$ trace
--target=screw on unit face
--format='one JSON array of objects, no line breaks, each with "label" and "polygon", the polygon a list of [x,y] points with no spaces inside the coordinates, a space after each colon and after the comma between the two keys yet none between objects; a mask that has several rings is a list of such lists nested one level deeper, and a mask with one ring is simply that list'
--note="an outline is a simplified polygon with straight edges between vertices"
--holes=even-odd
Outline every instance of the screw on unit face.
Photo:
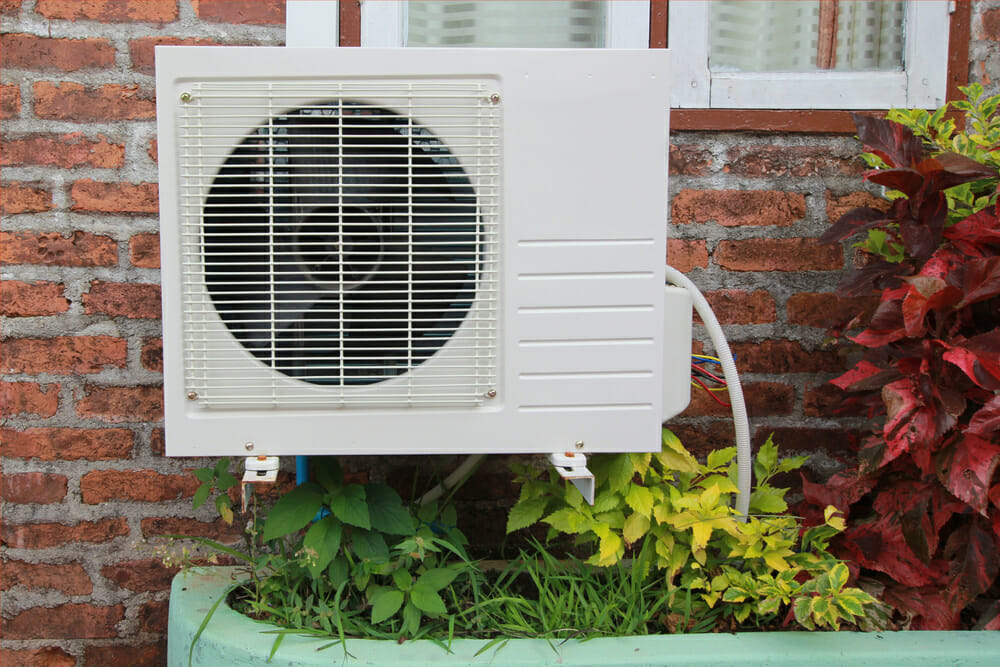
[{"label": "screw on unit face", "polygon": [[497,392],[495,389],[491,389],[486,392],[485,396],[488,398],[495,398],[497,394]]},{"label": "screw on unit face", "polygon": [[248,451],[252,451],[254,448],[254,443],[250,442],[246,442],[244,448]]},{"label": "screw on unit face", "polygon": [[575,446],[577,449],[581,449],[584,448],[584,444],[586,444],[582,441],[576,441]]},{"label": "screw on unit face", "polygon": [[198,395],[196,392],[192,391],[187,394],[188,399],[193,401],[198,399]]},{"label": "screw on unit face", "polygon": [[192,99],[192,95],[188,92],[184,92],[180,94],[180,101],[184,103],[188,103]]},{"label": "screw on unit face", "polygon": [[497,93],[493,93],[488,98],[490,102],[491,103],[495,105],[499,103],[501,99],[500,95]]}]

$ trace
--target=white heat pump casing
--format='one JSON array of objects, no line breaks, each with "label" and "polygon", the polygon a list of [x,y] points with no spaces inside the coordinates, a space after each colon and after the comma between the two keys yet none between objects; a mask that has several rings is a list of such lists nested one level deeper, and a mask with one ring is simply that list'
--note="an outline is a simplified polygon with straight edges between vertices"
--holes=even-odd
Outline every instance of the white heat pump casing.
[{"label": "white heat pump casing", "polygon": [[[251,447],[254,455],[399,454],[657,451],[664,404],[682,410],[689,394],[686,370],[673,382],[664,377],[664,331],[679,331],[671,349],[690,350],[690,328],[664,326],[664,317],[689,321],[690,314],[664,313],[669,87],[668,54],[663,50],[313,49],[254,47],[156,47],[167,454],[172,456],[243,455]],[[475,300],[443,346],[427,359],[390,378],[362,385],[326,385],[288,376],[249,352],[216,311],[206,280],[212,249],[205,240],[214,233],[203,215],[213,181],[234,148],[277,113],[343,99],[359,107],[336,114],[364,114],[369,106],[413,119],[463,168],[476,199]],[[280,247],[271,245],[268,262],[281,258]],[[349,289],[343,277],[325,289]],[[293,328],[276,327],[270,334],[278,339]],[[458,98],[469,108],[452,113]]]}]

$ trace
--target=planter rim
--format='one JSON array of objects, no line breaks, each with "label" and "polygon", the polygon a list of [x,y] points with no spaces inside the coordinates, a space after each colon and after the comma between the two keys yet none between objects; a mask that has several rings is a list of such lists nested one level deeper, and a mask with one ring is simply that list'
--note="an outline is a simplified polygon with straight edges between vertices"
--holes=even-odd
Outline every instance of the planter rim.
[{"label": "planter rim", "polygon": [[[420,667],[443,667],[449,665],[488,665],[495,667],[534,665],[627,665],[633,667],[659,665],[784,665],[788,666],[862,664],[934,666],[942,664],[1000,665],[1000,632],[976,631],[932,632],[800,632],[794,631],[640,636],[551,642],[540,639],[518,639],[490,648],[476,655],[490,640],[460,639],[451,642],[451,654],[432,641],[420,640],[399,644],[394,641],[347,639],[347,656],[342,645],[316,650],[333,640],[287,634],[269,665],[280,667],[344,664]],[[173,580],[169,607],[168,660],[170,667],[187,666],[189,645],[211,606],[231,589],[245,569],[237,567],[198,568],[179,573]],[[221,603],[194,648],[192,665],[237,667],[265,664],[275,639],[274,626],[249,619]]]}]

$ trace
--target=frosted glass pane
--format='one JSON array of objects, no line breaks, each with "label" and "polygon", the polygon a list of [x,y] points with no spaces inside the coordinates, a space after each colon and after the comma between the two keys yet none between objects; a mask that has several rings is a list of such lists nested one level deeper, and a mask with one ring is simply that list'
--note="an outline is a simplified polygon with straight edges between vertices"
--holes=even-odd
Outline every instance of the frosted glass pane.
[{"label": "frosted glass pane", "polygon": [[406,18],[406,46],[549,47],[599,47],[604,46],[605,2],[544,0],[530,2],[492,1],[461,2],[453,0],[436,1],[421,0],[404,3]]},{"label": "frosted glass pane", "polygon": [[[805,1],[715,0],[710,4],[709,63],[712,71],[800,72],[817,70],[817,56],[819,51],[820,5],[818,0]],[[836,3],[836,38],[832,69],[846,71],[901,70],[903,65],[904,1],[879,1],[841,0]]]}]

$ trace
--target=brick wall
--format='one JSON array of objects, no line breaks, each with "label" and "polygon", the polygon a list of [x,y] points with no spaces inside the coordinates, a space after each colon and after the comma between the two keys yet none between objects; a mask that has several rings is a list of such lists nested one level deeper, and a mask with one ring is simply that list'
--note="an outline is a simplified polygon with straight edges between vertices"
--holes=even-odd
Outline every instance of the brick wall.
[{"label": "brick wall", "polygon": [[[30,1],[0,0],[3,26],[0,110],[3,115],[1,297],[3,313],[0,400],[3,412],[2,665],[138,665],[162,663],[170,571],[141,544],[143,539],[175,532],[219,536],[226,533],[208,512],[189,509],[195,483],[187,471],[203,462],[163,458],[156,154],[152,46],[156,44],[282,44],[283,2],[212,0]],[[813,242],[838,212],[868,199],[860,193],[855,142],[844,136],[687,132],[673,136],[669,260],[702,287],[726,328],[744,376],[756,440],[773,431],[787,451],[812,451],[817,472],[828,471],[845,452],[860,418],[831,416],[840,398],[825,382],[844,362],[821,347],[826,327],[864,304],[838,300],[830,293],[851,251]],[[482,520],[468,529],[479,546],[499,544],[510,486],[502,459],[491,461],[460,497]],[[692,407],[674,422],[676,430],[697,450],[730,443],[728,414],[695,391]],[[1000,3],[992,0],[974,8],[971,76],[990,83],[989,74],[1000,70]],[[359,474],[403,485],[418,463],[405,457],[392,468],[367,456],[350,462]],[[420,469],[449,470],[455,463],[453,456],[419,460]]]}]

